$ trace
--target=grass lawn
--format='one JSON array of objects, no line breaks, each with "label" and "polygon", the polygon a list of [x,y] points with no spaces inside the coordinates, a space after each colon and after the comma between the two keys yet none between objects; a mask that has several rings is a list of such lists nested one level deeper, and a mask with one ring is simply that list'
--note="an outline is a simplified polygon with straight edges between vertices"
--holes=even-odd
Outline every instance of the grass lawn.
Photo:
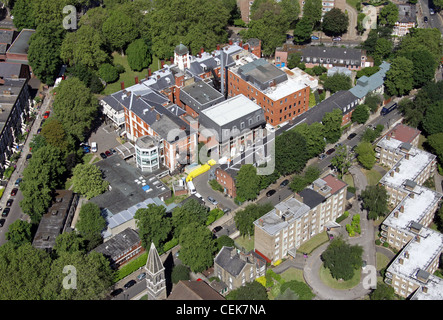
[{"label": "grass lawn", "polygon": [[320,279],[328,286],[332,288],[337,289],[344,290],[352,288],[359,284],[361,274],[360,269],[356,270],[354,270],[354,276],[349,280],[345,281],[341,280],[341,281],[337,280],[331,276],[331,274],[328,268],[326,268],[322,265],[319,272],[320,276]]},{"label": "grass lawn", "polygon": [[248,237],[249,236],[243,237],[245,236],[240,236],[235,239],[235,243],[239,246],[245,248],[246,251],[248,252],[254,249],[254,236]]},{"label": "grass lawn", "polygon": [[356,6],[359,1],[360,3],[360,0],[346,0],[346,3],[353,7],[355,10],[356,8]]},{"label": "grass lawn", "polygon": [[[119,79],[115,82],[107,85],[103,92],[104,95],[108,95],[121,90],[121,82],[124,82],[125,88],[129,87],[135,84],[135,77],[138,77],[141,81],[148,73],[148,68],[144,69],[139,72],[133,71],[131,70],[127,61],[127,56],[123,56],[115,51],[112,55],[114,64],[120,64],[127,70],[123,73],[121,73]],[[159,59],[153,55],[153,60],[150,66],[152,72],[159,70]]]},{"label": "grass lawn", "polygon": [[329,241],[329,239],[326,232],[322,232],[311,239],[305,243],[301,245],[297,251],[300,252],[307,253],[309,254],[324,243],[328,241]]},{"label": "grass lawn", "polygon": [[387,266],[390,262],[390,260],[383,254],[377,252],[376,255],[376,267],[377,271],[379,271]]},{"label": "grass lawn", "polygon": [[376,185],[382,177],[382,176],[378,171],[374,169],[368,170],[362,169],[362,170],[366,176],[368,183],[368,185]]},{"label": "grass lawn", "polygon": [[348,186],[354,187],[354,182],[353,178],[351,174],[345,174],[343,177],[343,181],[348,184]]},{"label": "grass lawn", "polygon": [[290,268],[280,274],[283,280],[286,282],[294,280],[305,283],[305,281],[303,275],[303,270],[298,269],[294,268]]}]

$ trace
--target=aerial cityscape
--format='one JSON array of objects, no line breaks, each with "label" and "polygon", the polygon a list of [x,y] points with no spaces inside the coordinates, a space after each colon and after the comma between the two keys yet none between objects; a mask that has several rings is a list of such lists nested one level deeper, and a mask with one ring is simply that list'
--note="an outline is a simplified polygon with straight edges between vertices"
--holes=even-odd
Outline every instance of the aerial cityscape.
[{"label": "aerial cityscape", "polygon": [[0,19],[0,124],[0,300],[145,300],[145,304],[182,301],[166,312],[179,316],[271,315],[274,300],[443,300],[443,49],[443,0],[204,0],[2,0]]}]

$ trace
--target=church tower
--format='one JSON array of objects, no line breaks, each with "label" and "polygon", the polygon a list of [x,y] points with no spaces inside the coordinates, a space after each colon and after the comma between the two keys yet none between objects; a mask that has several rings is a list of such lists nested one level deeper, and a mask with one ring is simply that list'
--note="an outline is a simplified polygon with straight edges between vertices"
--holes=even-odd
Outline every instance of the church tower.
[{"label": "church tower", "polygon": [[147,262],[145,267],[146,273],[146,280],[149,300],[159,300],[166,299],[166,290],[165,269],[162,263],[159,255],[154,244],[152,243],[149,251],[148,256]]},{"label": "church tower", "polygon": [[181,43],[179,44],[181,45],[176,46],[174,50],[174,64],[182,71],[186,70],[184,69],[186,68],[190,69],[190,64],[189,51],[187,47]]}]

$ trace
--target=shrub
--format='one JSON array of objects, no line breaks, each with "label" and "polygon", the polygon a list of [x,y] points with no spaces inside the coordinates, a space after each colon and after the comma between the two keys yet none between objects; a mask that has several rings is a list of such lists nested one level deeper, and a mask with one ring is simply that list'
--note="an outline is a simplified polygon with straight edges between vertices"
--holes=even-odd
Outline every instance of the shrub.
[{"label": "shrub", "polygon": [[108,63],[107,63],[100,65],[98,72],[100,76],[106,83],[110,83],[114,82],[118,79],[119,75],[117,69],[112,65]]}]

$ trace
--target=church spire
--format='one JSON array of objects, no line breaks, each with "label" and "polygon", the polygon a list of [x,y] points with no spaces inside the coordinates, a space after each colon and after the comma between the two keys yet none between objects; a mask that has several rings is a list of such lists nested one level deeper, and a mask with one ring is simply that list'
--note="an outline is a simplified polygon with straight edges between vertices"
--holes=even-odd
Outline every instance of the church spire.
[{"label": "church spire", "polygon": [[155,246],[152,242],[148,255],[148,258],[145,266],[146,274],[146,280],[149,298],[155,300],[166,299],[166,291],[165,270]]}]

